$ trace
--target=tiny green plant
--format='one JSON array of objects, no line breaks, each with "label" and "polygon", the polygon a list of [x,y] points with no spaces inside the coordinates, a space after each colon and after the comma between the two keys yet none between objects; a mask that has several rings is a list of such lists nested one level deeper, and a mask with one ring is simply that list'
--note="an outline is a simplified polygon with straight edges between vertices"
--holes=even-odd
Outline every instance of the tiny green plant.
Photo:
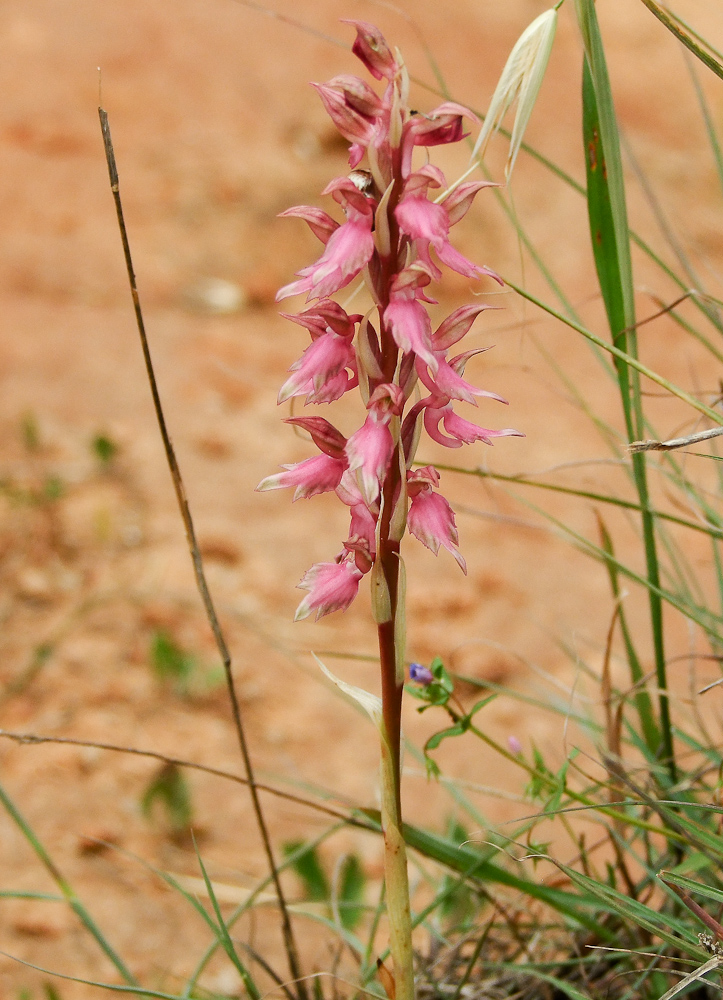
[{"label": "tiny green plant", "polygon": [[180,835],[189,829],[193,816],[190,788],[182,772],[175,764],[165,764],[158,771],[149,783],[141,799],[142,812],[149,819],[153,817],[156,806],[161,807],[165,819],[173,835]]},{"label": "tiny green plant", "polygon": [[318,850],[318,845],[301,841],[289,841],[284,846],[284,854],[289,860],[291,867],[302,884],[304,898],[310,902],[327,902],[332,913],[336,908],[342,928],[353,931],[363,915],[366,878],[360,858],[354,853],[343,856],[330,877],[328,876]]},{"label": "tiny green plant", "polygon": [[97,434],[92,438],[90,447],[93,454],[98,460],[102,467],[109,467],[119,452],[119,447],[117,443],[111,436],[102,432]]},{"label": "tiny green plant", "polygon": [[159,680],[172,683],[175,688],[181,692],[185,692],[197,667],[197,661],[195,657],[183,649],[173,638],[169,633],[163,630],[158,630],[153,633],[150,643],[150,662],[154,673]]},{"label": "tiny green plant", "polygon": [[20,422],[20,432],[24,447],[30,453],[37,452],[41,447],[42,441],[40,427],[36,414],[32,411],[27,411],[22,416]]}]

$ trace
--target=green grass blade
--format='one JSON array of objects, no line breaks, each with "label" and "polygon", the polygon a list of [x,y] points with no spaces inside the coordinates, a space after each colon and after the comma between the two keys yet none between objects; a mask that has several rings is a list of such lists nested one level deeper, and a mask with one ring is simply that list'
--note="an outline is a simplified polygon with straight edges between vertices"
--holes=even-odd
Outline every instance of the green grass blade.
[{"label": "green grass blade", "polygon": [[693,34],[685,30],[679,20],[673,17],[669,11],[654,0],[641,0],[644,4],[673,35],[708,68],[723,80],[723,64],[697,42]]},{"label": "green grass blade", "polygon": [[[470,847],[458,844],[424,829],[405,823],[403,829],[406,843],[424,856],[464,876],[484,883],[489,882],[507,886],[548,904],[556,910],[590,929],[598,929],[595,921],[584,912],[590,901],[576,895],[542,885],[515,875],[487,860],[484,855]],[[365,809],[362,813],[376,824],[380,824],[379,810]]]},{"label": "green grass blade", "polygon": [[[598,113],[597,100],[588,58],[583,61],[583,137],[586,157],[588,214],[594,257],[598,278],[610,328],[614,334],[616,346],[625,349],[625,338],[619,334],[634,323],[632,301],[626,299],[625,290],[632,285],[632,267],[629,253],[621,260],[620,242],[627,239],[618,240],[618,228],[627,233],[627,217],[617,222],[614,217],[610,191],[608,167],[602,133],[603,126]],[[622,267],[629,273],[629,280],[626,273],[621,281]],[[622,363],[618,361],[618,371]]]},{"label": "green grass blade", "polygon": [[291,867],[303,884],[305,898],[310,901],[328,901],[330,894],[330,888],[328,880],[316,848],[301,840],[295,840],[284,843],[283,852],[286,857],[294,856]]},{"label": "green grass blade", "polygon": [[670,882],[676,885],[690,893],[695,893],[713,901],[720,905],[723,904],[723,890],[697,882],[687,877],[675,874],[669,871],[660,872],[660,878],[665,882]]},{"label": "green grass blade", "polygon": [[79,899],[69,882],[63,876],[26,820],[0,784],[0,801],[59,888],[65,900],[78,917],[122,977],[130,986],[138,987],[137,981],[127,968],[125,964],[109,943]]},{"label": "green grass blade", "polygon": [[23,899],[43,901],[64,902],[66,901],[64,897],[51,894],[27,891],[17,891],[8,890],[4,891],[0,891],[0,898],[17,899]]},{"label": "green grass blade", "polygon": [[[604,51],[593,0],[576,0],[576,7],[585,49],[583,65],[583,127],[586,155],[588,205],[593,252],[614,345],[637,358],[632,263],[619,133]],[[660,588],[660,581],[654,520],[650,508],[644,455],[640,453],[633,455],[633,474],[640,502],[647,572],[651,585],[648,594],[659,696],[661,747],[669,766],[671,782],[676,780],[667,685],[661,601],[655,590]],[[628,364],[616,359],[622,404],[629,441],[642,438],[645,426],[643,415],[638,371],[629,372]]]},{"label": "green grass blade", "polygon": [[605,909],[617,913],[624,919],[634,925],[645,929],[666,941],[673,947],[681,950],[695,958],[700,958],[701,948],[692,931],[685,922],[680,920],[669,913],[659,913],[644,904],[557,861],[557,867],[566,874],[575,885],[604,905]]},{"label": "green grass blade", "polygon": [[719,183],[723,190],[723,156],[712,112],[709,105],[692,61],[688,58],[687,63],[704,123],[711,150],[716,166]]},{"label": "green grass blade", "polygon": [[614,357],[622,360],[641,374],[709,419],[716,425],[723,425],[723,414],[703,403],[641,362],[635,357],[600,337],[584,326],[570,319],[508,278],[503,276],[506,284],[520,295],[583,336],[592,343],[602,348]]},{"label": "green grass blade", "polygon": [[635,688],[634,696],[641,728],[648,752],[654,757],[656,749],[660,744],[660,734],[654,718],[649,692],[643,683],[644,673],[632,639],[621,597],[613,540],[601,516],[597,515],[603,551],[612,558],[606,562],[612,593],[618,605],[618,620],[626,651],[632,684]]},{"label": "green grass blade", "polygon": [[247,968],[238,956],[216,897],[211,880],[209,878],[204,864],[194,840],[194,845],[199,866],[201,870],[207,892],[211,901],[217,921],[217,931],[221,945],[240,975],[248,993],[252,1000],[260,1000],[261,994]]},{"label": "green grass blade", "polygon": [[68,975],[36,965],[4,951],[0,950],[0,955],[42,974],[59,979],[95,987],[106,991],[145,997],[157,998],[157,1000],[183,1000],[176,994],[170,994],[138,986],[106,983]]}]

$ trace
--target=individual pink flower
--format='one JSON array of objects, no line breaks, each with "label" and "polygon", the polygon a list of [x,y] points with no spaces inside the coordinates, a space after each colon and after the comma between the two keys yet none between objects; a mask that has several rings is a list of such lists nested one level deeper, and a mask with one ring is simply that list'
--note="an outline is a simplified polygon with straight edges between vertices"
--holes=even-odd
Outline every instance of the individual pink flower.
[{"label": "individual pink flower", "polygon": [[457,186],[441,203],[447,213],[450,226],[454,225],[460,221],[469,209],[477,193],[485,188],[499,186],[493,181],[477,181],[475,182],[468,182]]},{"label": "individual pink flower", "polygon": [[469,331],[475,319],[480,313],[489,309],[500,308],[482,303],[464,305],[453,311],[439,326],[432,336],[432,344],[434,351],[446,351],[464,337]]},{"label": "individual pink flower", "polygon": [[350,437],[347,443],[347,455],[350,471],[358,471],[358,479],[366,503],[373,503],[379,495],[382,481],[387,471],[393,450],[393,440],[387,424],[380,421],[374,413],[370,413],[361,428]]},{"label": "individual pink flower", "polygon": [[441,494],[434,492],[433,487],[439,484],[439,473],[431,465],[407,474],[408,489],[411,500],[407,524],[411,533],[436,555],[441,546],[449,550],[462,570],[466,574],[466,562],[458,550],[458,534],[454,514],[448,502]]},{"label": "individual pink flower", "polygon": [[350,472],[357,471],[357,478],[361,493],[366,503],[371,505],[377,499],[393,453],[394,443],[388,424],[394,412],[400,413],[404,400],[400,387],[395,385],[379,385],[367,404],[369,412],[364,424],[359,430],[348,439],[345,450]]},{"label": "individual pink flower", "polygon": [[366,146],[373,139],[375,132],[374,123],[383,113],[384,108],[383,103],[372,88],[358,77],[347,75],[340,75],[324,84],[313,84],[320,96],[326,110],[340,133],[351,142]]},{"label": "individual pink flower", "polygon": [[363,318],[361,314],[350,315],[334,300],[327,298],[322,298],[315,301],[311,306],[299,313],[295,314],[281,312],[279,315],[306,328],[314,339],[332,331],[340,336],[352,338],[358,322]]},{"label": "individual pink flower", "polygon": [[335,459],[323,453],[298,463],[282,465],[284,472],[269,476],[262,480],[255,490],[261,492],[295,486],[294,501],[300,498],[309,498],[315,495],[336,490],[344,473],[346,463],[341,459]]},{"label": "individual pink flower", "polygon": [[351,519],[348,539],[344,544],[345,549],[349,552],[354,554],[355,564],[362,573],[370,572],[376,553],[376,528],[378,513],[375,515],[365,503],[361,502],[350,507]]},{"label": "individual pink flower", "polygon": [[391,80],[397,71],[398,66],[382,33],[376,26],[364,21],[348,19],[341,22],[349,24],[356,28],[357,35],[351,51],[361,60],[372,75],[378,80],[384,78]]},{"label": "individual pink flower", "polygon": [[[513,436],[524,437],[523,433],[511,428],[496,430],[480,427],[462,418],[454,412],[451,402],[443,400],[436,406],[428,402],[424,410],[424,423],[426,431],[433,440],[449,448],[456,448],[479,441],[492,445],[492,438],[498,437]],[[444,435],[438,426],[441,421],[445,430],[451,436]]]},{"label": "individual pink flower", "polygon": [[329,421],[321,417],[287,417],[284,422],[301,428],[307,431],[318,448],[325,454],[338,460],[342,460],[344,456],[344,451],[346,444],[346,438]]},{"label": "individual pink flower", "polygon": [[403,270],[392,279],[389,296],[389,303],[384,312],[384,319],[398,347],[405,352],[412,352],[424,360],[434,373],[437,368],[437,359],[432,348],[432,334],[429,316],[421,301],[423,287],[430,283],[432,276],[428,268],[420,262],[416,262]]},{"label": "individual pink flower", "polygon": [[437,359],[437,371],[433,378],[429,374],[426,366],[419,357],[416,362],[417,372],[420,380],[432,394],[468,402],[476,406],[475,397],[483,397],[492,398],[504,403],[507,401],[495,393],[477,388],[466,381],[462,377],[466,363],[470,358],[480,353],[484,353],[489,348],[482,348],[473,350],[457,356],[449,361],[445,359],[443,351],[435,355]]},{"label": "individual pink flower", "polygon": [[280,213],[279,218],[295,217],[303,219],[321,242],[326,245],[331,236],[341,225],[321,209],[310,206],[302,205],[292,207]]},{"label": "individual pink flower", "polygon": [[327,187],[324,193],[333,193],[336,200],[343,202],[348,221],[337,228],[329,237],[322,255],[316,263],[297,272],[300,279],[285,286],[276,294],[277,302],[292,295],[308,292],[310,297],[325,297],[346,286],[364,267],[374,251],[373,224],[373,207],[348,178],[340,178]]},{"label": "individual pink flower", "polygon": [[[344,392],[358,384],[356,376],[356,358],[351,338],[340,337],[331,330],[312,341],[311,345],[304,351],[302,358],[291,367],[293,373],[280,390],[277,402],[281,403],[294,396],[307,395],[307,402],[330,402],[339,398]],[[352,372],[352,378],[347,375],[346,368]]]},{"label": "individual pink flower", "polygon": [[442,275],[431,259],[429,252],[430,247],[434,248],[440,260],[453,270],[471,279],[487,273],[499,280],[498,276],[488,268],[477,265],[470,261],[452,246],[449,240],[450,220],[444,203],[438,204],[427,199],[427,186],[439,186],[438,179],[430,175],[429,167],[411,175],[409,181],[414,181],[424,173],[425,184],[405,184],[405,193],[395,209],[395,215],[401,228],[415,243],[419,257],[428,267],[436,279]]},{"label": "individual pink flower", "polygon": [[299,621],[316,611],[316,619],[338,610],[346,610],[357,595],[360,580],[363,575],[353,562],[346,559],[340,562],[317,563],[308,570],[297,587],[309,592],[296,609],[294,620]]},{"label": "individual pink flower", "polygon": [[402,177],[408,177],[411,171],[412,155],[415,146],[432,146],[456,142],[464,138],[463,118],[467,117],[474,121],[480,120],[468,109],[453,102],[446,102],[428,114],[413,114],[403,127],[401,167]]}]

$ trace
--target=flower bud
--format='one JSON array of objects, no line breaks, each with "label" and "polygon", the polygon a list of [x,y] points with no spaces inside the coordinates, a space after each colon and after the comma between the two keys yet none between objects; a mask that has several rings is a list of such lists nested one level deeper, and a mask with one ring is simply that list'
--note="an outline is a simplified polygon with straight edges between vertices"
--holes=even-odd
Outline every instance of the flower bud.
[{"label": "flower bud", "polygon": [[386,40],[380,30],[368,22],[352,20],[344,20],[343,23],[347,23],[356,28],[357,36],[351,50],[364,64],[370,73],[378,80],[384,78],[391,80],[396,73],[397,65]]},{"label": "flower bud", "polygon": [[345,96],[326,84],[317,84],[312,84],[319,94],[326,110],[341,135],[352,143],[359,143],[364,147],[372,140],[374,133],[374,128],[369,119],[347,103]]},{"label": "flower bud", "polygon": [[409,677],[412,682],[423,686],[427,686],[433,682],[434,678],[430,669],[422,664],[417,662],[412,662],[409,667]]},{"label": "flower bud", "polygon": [[330,457],[339,459],[343,457],[347,439],[332,425],[325,418],[317,417],[295,417],[286,418],[284,422],[300,427],[308,432],[319,449]]}]

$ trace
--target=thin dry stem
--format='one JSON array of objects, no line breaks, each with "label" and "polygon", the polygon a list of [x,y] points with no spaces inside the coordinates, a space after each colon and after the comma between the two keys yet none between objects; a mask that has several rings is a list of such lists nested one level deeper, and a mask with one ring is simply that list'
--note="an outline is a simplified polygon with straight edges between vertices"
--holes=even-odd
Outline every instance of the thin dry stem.
[{"label": "thin dry stem", "polygon": [[180,471],[167,427],[155,376],[143,318],[120,196],[118,175],[107,112],[99,106],[99,115],[112,192],[116,210],[133,304],[156,415],[184,526],[197,584],[211,629],[223,664],[234,724],[245,769],[254,812],[272,878],[278,898],[282,919],[282,932],[291,974],[298,983],[298,1000],[309,1000],[306,986],[301,980],[301,969],[293,931],[272,848],[268,830],[259,797],[231,668],[231,658],[207,583],[191,514]]}]

